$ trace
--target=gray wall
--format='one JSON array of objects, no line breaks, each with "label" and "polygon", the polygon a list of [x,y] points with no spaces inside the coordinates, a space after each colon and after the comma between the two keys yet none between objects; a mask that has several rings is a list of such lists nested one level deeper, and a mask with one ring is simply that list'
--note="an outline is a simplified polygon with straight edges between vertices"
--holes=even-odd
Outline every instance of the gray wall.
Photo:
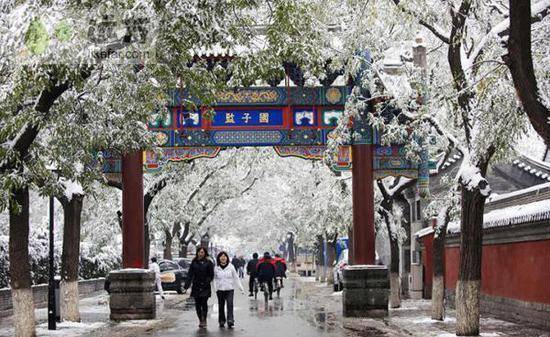
[{"label": "gray wall", "polygon": [[[94,294],[100,291],[104,291],[104,278],[95,279],[79,281],[79,293],[81,298]],[[12,314],[12,302],[11,289],[5,288],[0,290],[0,317],[8,316]],[[32,286],[34,298],[34,303],[36,308],[42,308],[47,306],[48,294],[48,285],[45,284]]]}]

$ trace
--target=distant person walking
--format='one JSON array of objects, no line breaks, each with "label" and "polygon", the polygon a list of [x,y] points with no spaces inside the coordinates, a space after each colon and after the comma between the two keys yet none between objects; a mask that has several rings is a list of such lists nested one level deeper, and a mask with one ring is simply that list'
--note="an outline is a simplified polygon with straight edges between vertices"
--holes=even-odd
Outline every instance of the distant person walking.
[{"label": "distant person walking", "polygon": [[234,267],[236,271],[237,270],[238,271],[240,264],[240,259],[236,256],[238,255],[233,255],[235,256],[231,259],[231,263]]},{"label": "distant person walking", "polygon": [[253,294],[254,290],[254,282],[258,275],[257,271],[258,259],[258,254],[254,253],[251,260],[248,262],[247,267],[247,273],[249,276],[249,297],[251,297],[255,294]]},{"label": "distant person walking", "polygon": [[188,275],[184,288],[185,288],[185,293],[192,283],[192,288],[190,296],[194,298],[196,310],[199,321],[199,327],[204,329],[207,325],[208,303],[208,299],[211,295],[211,283],[214,277],[214,266],[212,261],[208,257],[207,249],[203,247],[198,247],[195,258],[193,259],[189,268]]},{"label": "distant person walking", "polygon": [[165,299],[162,286],[160,268],[156,257],[152,257],[151,259],[151,263],[149,267],[149,270],[155,273],[155,281],[157,289],[160,295],[163,300]]},{"label": "distant person walking", "polygon": [[239,266],[238,273],[240,278],[243,279],[244,277],[244,269],[246,265],[246,262],[243,255],[239,259]]},{"label": "distant person walking", "polygon": [[[235,323],[233,311],[234,293],[235,286],[236,284],[244,295],[244,290],[234,266],[229,261],[229,257],[226,252],[222,251],[218,255],[216,259],[217,265],[214,269],[214,286],[218,300],[218,308],[219,314],[218,319],[220,328],[224,328],[226,321],[229,329],[233,328]],[[227,310],[227,316],[226,313],[226,308]]]}]

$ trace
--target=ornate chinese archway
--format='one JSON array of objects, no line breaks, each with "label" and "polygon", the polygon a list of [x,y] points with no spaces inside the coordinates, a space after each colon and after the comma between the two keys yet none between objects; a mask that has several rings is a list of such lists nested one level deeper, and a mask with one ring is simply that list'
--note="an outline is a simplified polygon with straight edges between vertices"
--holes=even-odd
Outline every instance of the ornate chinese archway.
[{"label": "ornate chinese archway", "polygon": [[[134,214],[143,212],[139,205],[143,201],[135,195],[143,194],[135,190],[136,181],[140,180],[143,170],[159,170],[166,162],[216,157],[224,147],[265,146],[274,147],[276,153],[282,157],[292,156],[316,160],[323,159],[327,142],[343,111],[350,87],[254,87],[221,92],[217,95],[214,118],[205,118],[205,108],[198,111],[187,111],[182,105],[183,99],[193,101],[198,107],[202,104],[184,91],[176,90],[172,91],[166,114],[151,121],[147,127],[155,133],[159,151],[146,152],[142,155],[126,156],[121,165],[115,160],[106,160],[105,172],[122,170],[124,193],[123,219],[129,219],[128,224],[123,231],[123,242],[131,242],[132,248],[124,249],[123,262],[125,267],[143,267],[141,235],[143,218]],[[373,180],[391,176],[403,176],[418,179],[419,188],[426,189],[428,182],[428,169],[427,154],[423,151],[421,163],[416,163],[406,160],[403,145],[381,146],[377,135],[365,121],[353,120],[354,144],[340,147],[334,170],[353,170],[354,264],[374,264],[375,254]]]}]

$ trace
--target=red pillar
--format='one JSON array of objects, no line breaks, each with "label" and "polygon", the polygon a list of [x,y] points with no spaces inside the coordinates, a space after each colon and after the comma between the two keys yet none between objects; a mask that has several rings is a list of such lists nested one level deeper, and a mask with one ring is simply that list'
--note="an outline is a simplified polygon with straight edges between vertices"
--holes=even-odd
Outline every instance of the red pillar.
[{"label": "red pillar", "polygon": [[137,152],[125,155],[122,161],[122,175],[123,195],[122,202],[123,214],[122,235],[123,239],[122,260],[123,268],[144,268],[144,215],[143,192],[143,173],[142,152]]},{"label": "red pillar", "polygon": [[375,263],[375,237],[374,214],[374,184],[373,155],[374,145],[366,144],[352,145],[352,171],[353,215],[353,264],[358,265]]}]

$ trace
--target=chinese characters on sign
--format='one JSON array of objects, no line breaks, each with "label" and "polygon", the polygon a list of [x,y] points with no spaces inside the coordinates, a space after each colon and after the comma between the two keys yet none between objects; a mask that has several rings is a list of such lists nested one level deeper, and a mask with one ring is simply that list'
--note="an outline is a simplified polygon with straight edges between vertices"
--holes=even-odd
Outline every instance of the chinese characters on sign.
[{"label": "chinese characters on sign", "polygon": [[212,122],[213,126],[283,126],[283,113],[282,109],[267,109],[265,110],[217,110],[214,118]]}]

